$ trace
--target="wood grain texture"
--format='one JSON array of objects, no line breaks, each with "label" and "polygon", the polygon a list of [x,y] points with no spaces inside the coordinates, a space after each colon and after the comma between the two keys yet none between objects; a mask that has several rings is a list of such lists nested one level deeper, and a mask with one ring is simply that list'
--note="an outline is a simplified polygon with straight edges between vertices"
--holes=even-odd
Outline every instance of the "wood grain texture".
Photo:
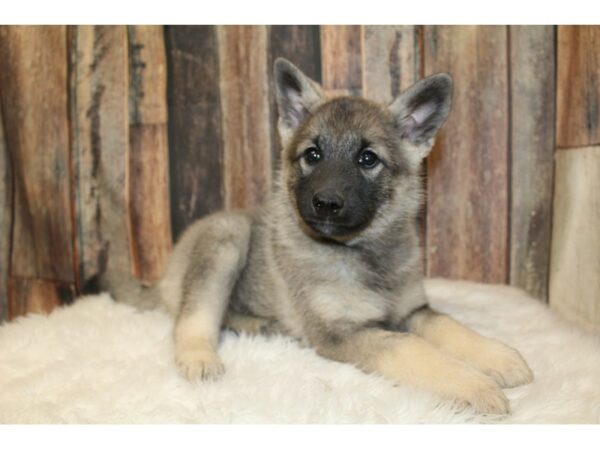
[{"label": "wood grain texture", "polygon": [[281,150],[281,145],[277,129],[278,114],[274,92],[275,92],[273,77],[273,65],[276,58],[285,57],[302,70],[307,76],[320,83],[321,77],[320,32],[319,26],[287,25],[278,25],[269,27],[269,40],[270,46],[268,67],[269,83],[269,91],[272,157],[273,168],[277,167]]},{"label": "wood grain texture", "polygon": [[442,276],[489,282],[506,282],[508,278],[507,256],[508,222],[508,120],[507,27],[493,26],[443,26],[437,27],[425,26],[425,75],[443,71],[449,72],[454,78],[453,107],[449,118],[439,134],[434,148],[428,160],[427,250],[428,272],[429,276]]},{"label": "wood grain texture", "polygon": [[558,26],[557,71],[557,98],[556,139],[558,147],[571,147],[595,145],[600,143],[600,56],[598,46],[600,39],[600,26]]},{"label": "wood grain texture", "polygon": [[132,240],[134,273],[138,277],[147,281],[157,281],[163,272],[167,257],[171,249],[171,235],[169,196],[167,118],[167,68],[163,26],[128,26],[129,59],[129,125],[130,147],[130,187]]},{"label": "wood grain texture", "polygon": [[0,28],[0,85],[6,140],[14,169],[15,198],[14,235],[12,246],[11,269],[13,275],[31,278],[41,277],[68,282],[74,282],[72,234],[70,202],[69,131],[68,127],[66,27],[54,26],[6,26]]},{"label": "wood grain texture", "polygon": [[548,277],[550,252],[550,239],[552,215],[552,202],[555,106],[555,43],[553,26],[509,26],[510,37],[511,155],[510,260],[510,284],[520,287],[536,298],[547,302]]},{"label": "wood grain texture", "polygon": [[172,239],[170,221],[168,167],[168,142],[165,124],[130,125],[130,147],[131,153],[130,180],[131,218],[134,272],[136,276],[147,281],[157,281],[162,274],[172,246]]},{"label": "wood grain texture", "polygon": [[126,26],[78,26],[72,28],[71,51],[71,103],[73,134],[73,160],[76,176],[76,199],[78,226],[78,246],[80,258],[80,277],[83,284],[92,277],[108,268],[125,274],[132,272],[129,209],[129,165],[128,88],[129,82],[128,71],[127,30]]},{"label": "wood grain texture", "polygon": [[222,149],[221,132],[221,116],[219,82],[219,65],[216,26],[167,26],[165,31],[168,66],[169,162],[170,167],[171,215],[172,231],[175,240],[192,221],[221,209],[223,205]]},{"label": "wood grain texture", "polygon": [[409,87],[421,78],[422,35],[422,27],[418,26],[362,26],[363,53],[362,74],[363,79],[362,83],[363,95],[369,99],[388,104],[402,91]]},{"label": "wood grain texture", "polygon": [[225,206],[229,209],[250,207],[258,204],[269,193],[271,182],[271,136],[269,128],[268,66],[267,47],[267,30],[265,26],[218,26],[220,70],[220,85],[222,112],[224,179]]},{"label": "wood grain texture", "polygon": [[322,82],[323,87],[330,96],[345,95],[361,95],[362,87],[362,50],[361,27],[356,25],[321,25]]},{"label": "wood grain texture", "polygon": [[129,124],[165,124],[167,120],[167,67],[163,26],[136,26],[127,26],[128,34],[129,66]]},{"label": "wood grain texture", "polygon": [[11,243],[13,194],[12,171],[8,150],[6,146],[1,107],[0,109],[0,324],[8,318],[8,279],[10,271],[10,255]]},{"label": "wood grain texture", "polygon": [[553,216],[552,247],[549,294],[550,305],[566,317],[591,330],[600,331],[600,223],[600,146],[559,151],[556,154],[556,163]]},{"label": "wood grain texture", "polygon": [[59,306],[72,303],[76,295],[74,285],[56,282],[40,279],[31,279],[15,277],[9,279],[8,287],[10,294],[10,312],[9,321],[17,317],[28,314],[48,314],[55,308]]}]

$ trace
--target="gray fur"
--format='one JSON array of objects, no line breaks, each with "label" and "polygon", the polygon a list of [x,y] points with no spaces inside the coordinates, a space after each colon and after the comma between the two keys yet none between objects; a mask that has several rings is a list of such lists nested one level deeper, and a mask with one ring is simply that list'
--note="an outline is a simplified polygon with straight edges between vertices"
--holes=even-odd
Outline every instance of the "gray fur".
[{"label": "gray fur", "polygon": [[[285,333],[314,348],[325,357],[354,364],[366,371],[377,371],[398,380],[418,383],[393,365],[393,353],[406,354],[421,345],[438,364],[458,365],[410,333],[407,320],[414,311],[426,311],[427,303],[422,283],[422,260],[416,220],[423,196],[418,168],[434,142],[433,138],[450,111],[451,79],[445,73],[426,78],[398,97],[389,107],[358,98],[325,99],[321,88],[285,59],[275,61],[276,92],[280,116],[279,127],[284,147],[271,197],[257,210],[216,213],[192,225],[176,245],[163,278],[156,287],[116,291],[119,299],[152,307],[160,296],[160,304],[176,318],[175,335],[176,358],[182,372],[189,378],[215,376],[224,370],[216,354],[219,330],[224,326],[240,331]],[[315,218],[314,197],[325,190],[344,199],[344,208]],[[359,161],[366,150],[374,152],[380,161],[373,167],[360,166]],[[449,393],[476,405],[476,394],[454,392]],[[485,403],[485,407],[502,409],[502,396],[494,392],[494,402]],[[415,373],[428,368],[410,366],[418,363],[411,359],[400,365]],[[307,149],[316,148],[321,158],[314,164],[308,160]],[[466,366],[455,366],[473,377]],[[151,299],[139,301],[146,293],[151,292]],[[489,387],[486,378],[477,385]]]}]

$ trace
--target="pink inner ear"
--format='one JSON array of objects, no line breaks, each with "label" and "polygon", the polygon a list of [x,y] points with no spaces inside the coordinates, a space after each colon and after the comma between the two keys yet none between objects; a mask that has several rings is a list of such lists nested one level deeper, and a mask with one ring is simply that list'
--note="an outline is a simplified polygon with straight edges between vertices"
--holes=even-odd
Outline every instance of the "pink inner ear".
[{"label": "pink inner ear", "polygon": [[416,123],[418,125],[420,125],[426,121],[435,111],[435,105],[433,102],[429,102],[418,106],[418,107],[413,110],[410,116]]},{"label": "pink inner ear", "polygon": [[302,103],[302,99],[300,95],[295,90],[289,89],[287,93],[290,108],[288,111],[290,122],[290,126],[293,128],[297,127],[303,119],[304,111],[304,107]]}]

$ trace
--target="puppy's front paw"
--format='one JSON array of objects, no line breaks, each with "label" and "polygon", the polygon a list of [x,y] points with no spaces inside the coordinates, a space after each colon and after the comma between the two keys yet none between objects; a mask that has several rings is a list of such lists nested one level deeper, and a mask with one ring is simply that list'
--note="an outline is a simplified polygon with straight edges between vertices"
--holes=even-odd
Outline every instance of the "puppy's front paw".
[{"label": "puppy's front paw", "polygon": [[507,398],[494,380],[486,375],[478,373],[466,379],[462,389],[458,397],[459,401],[471,405],[479,414],[489,414],[504,415],[510,413],[509,402]]},{"label": "puppy's front paw", "polygon": [[223,363],[215,351],[209,348],[202,347],[192,348],[177,349],[176,356],[176,363],[181,374],[190,381],[198,380],[217,379],[222,376],[225,370]]},{"label": "puppy's front paw", "polygon": [[534,378],[533,373],[519,352],[515,349],[497,341],[489,340],[483,353],[477,362],[477,368],[494,379],[499,386],[503,388],[509,388],[518,386],[532,382]]}]

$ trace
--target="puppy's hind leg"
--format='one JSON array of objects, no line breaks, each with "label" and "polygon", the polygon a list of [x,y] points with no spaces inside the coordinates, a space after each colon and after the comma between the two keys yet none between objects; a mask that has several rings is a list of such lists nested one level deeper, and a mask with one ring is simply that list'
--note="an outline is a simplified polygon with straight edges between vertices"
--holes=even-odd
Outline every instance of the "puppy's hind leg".
[{"label": "puppy's hind leg", "polygon": [[248,218],[241,216],[226,216],[218,220],[213,220],[200,229],[194,242],[188,266],[182,281],[182,299],[175,326],[175,344],[176,362],[182,374],[190,380],[212,378],[218,378],[224,371],[224,366],[216,352],[222,322],[236,281],[246,262],[250,235],[250,224]]},{"label": "puppy's hind leg", "polygon": [[224,327],[238,334],[243,333],[251,335],[263,335],[268,336],[278,334],[285,334],[285,333],[276,320],[247,314],[242,314],[229,310],[226,315],[224,321]]}]

